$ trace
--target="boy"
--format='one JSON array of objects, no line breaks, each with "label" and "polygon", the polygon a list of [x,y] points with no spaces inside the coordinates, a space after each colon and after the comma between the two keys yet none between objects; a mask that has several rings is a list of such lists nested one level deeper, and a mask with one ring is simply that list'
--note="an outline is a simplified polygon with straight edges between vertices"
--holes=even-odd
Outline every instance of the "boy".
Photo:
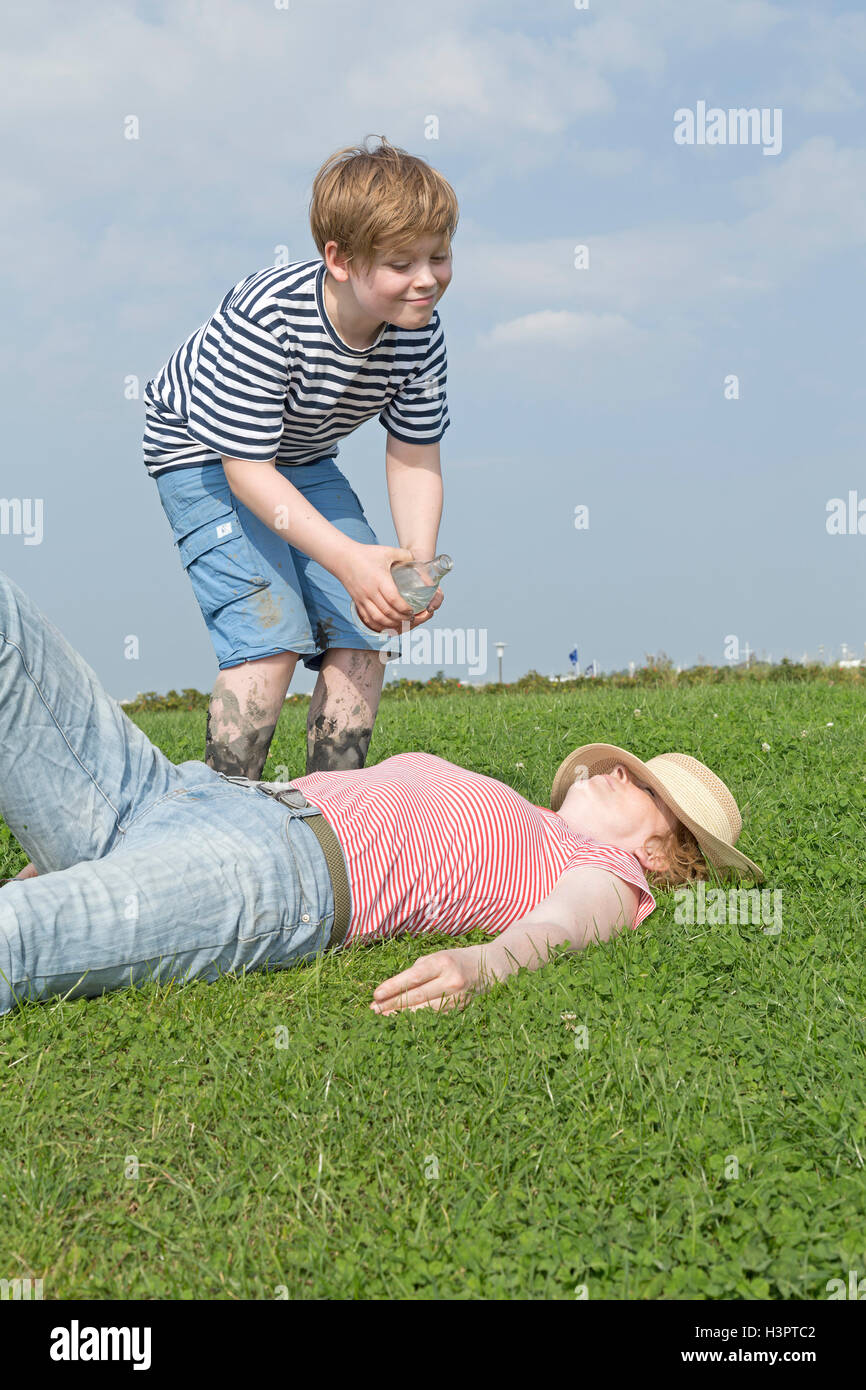
[{"label": "boy", "polygon": [[[143,451],[215,647],[219,670],[208,713],[205,760],[215,771],[257,779],[263,769],[276,723],[299,656],[318,676],[307,719],[306,772],[364,767],[387,662],[401,652],[396,634],[427,620],[442,602],[441,590],[417,617],[395,588],[391,564],[434,557],[443,503],[439,443],[448,425],[445,342],[436,306],[451,279],[451,241],[459,217],[456,195],[440,173],[383,139],[377,148],[347,147],[330,156],[314,178],[310,224],[321,258],[255,272],[230,290],[211,319],[187,339],[145,388],[146,418]],[[386,478],[399,547],[380,546],[359,500],[335,462],[339,441],[376,413],[387,431]]]}]

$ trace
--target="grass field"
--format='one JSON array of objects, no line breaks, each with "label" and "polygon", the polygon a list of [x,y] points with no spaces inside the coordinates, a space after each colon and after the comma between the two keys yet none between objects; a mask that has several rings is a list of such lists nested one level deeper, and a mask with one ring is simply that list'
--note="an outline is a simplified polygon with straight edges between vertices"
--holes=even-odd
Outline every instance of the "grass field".
[{"label": "grass field", "polygon": [[[510,980],[460,1013],[373,1016],[367,1007],[376,984],[443,939],[360,947],[300,970],[27,1007],[0,1020],[0,1277],[42,1277],[45,1298],[362,1298],[825,1299],[827,1280],[866,1273],[866,995],[864,963],[866,712],[862,690],[820,683],[646,692],[565,688],[542,696],[385,698],[367,761],[418,747],[508,782],[535,803],[547,804],[553,771],[573,745],[600,739],[647,756],[672,748],[691,752],[719,771],[747,811],[741,847],[766,870],[765,888],[782,890],[783,928],[775,936],[752,924],[680,926],[671,893],[638,931]],[[203,756],[203,714],[140,715],[138,721],[174,761]],[[264,777],[279,763],[303,774],[305,705],[285,708]],[[0,873],[17,872],[25,858],[2,827]]]}]

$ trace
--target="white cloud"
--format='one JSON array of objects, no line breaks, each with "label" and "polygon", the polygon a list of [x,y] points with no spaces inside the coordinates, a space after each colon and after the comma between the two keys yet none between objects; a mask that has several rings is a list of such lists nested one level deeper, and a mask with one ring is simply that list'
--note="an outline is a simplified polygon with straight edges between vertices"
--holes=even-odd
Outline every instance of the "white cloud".
[{"label": "white cloud", "polygon": [[835,70],[827,70],[800,94],[800,103],[805,111],[835,113],[854,110],[862,106],[862,98],[847,77]]},{"label": "white cloud", "polygon": [[[780,99],[810,112],[840,113],[857,109],[864,103],[861,95],[863,62],[866,57],[866,15],[850,12],[835,15],[817,14],[806,11],[801,16],[801,23],[796,32],[790,35],[787,49],[799,71],[791,73],[781,91]],[[849,79],[846,68],[854,80]]]},{"label": "white cloud", "polygon": [[[663,220],[612,232],[594,232],[591,223],[575,228],[573,236],[505,242],[492,239],[473,227],[470,244],[456,246],[455,288],[477,313],[498,314],[505,291],[519,316],[537,314],[556,306],[662,319],[675,309],[698,314],[734,290],[751,293],[782,286],[808,263],[860,244],[866,235],[866,151],[839,147],[829,137],[815,137],[778,164],[731,182],[731,199],[749,209],[729,220]],[[574,269],[574,247],[580,243],[589,246],[590,266],[584,270]]]},{"label": "white cloud", "polygon": [[[692,0],[685,23],[681,0],[626,0],[584,14],[553,3],[530,11],[518,0],[443,0],[433,15],[395,0],[376,0],[374,12],[347,0],[294,0],[288,12],[231,0],[174,0],[161,11],[144,13],[129,1],[113,7],[49,3],[47,11],[13,3],[0,64],[0,107],[14,127],[0,203],[0,252],[14,285],[28,292],[25,334],[47,346],[70,340],[50,327],[59,314],[79,317],[91,332],[103,318],[141,366],[156,367],[238,279],[270,261],[276,240],[288,242],[292,256],[314,255],[305,220],[312,174],[329,151],[376,131],[426,156],[454,182],[463,205],[452,294],[468,306],[490,349],[521,341],[624,342],[651,331],[659,343],[679,313],[687,338],[706,313],[785,283],[806,263],[856,243],[866,225],[863,152],[816,137],[774,161],[750,161],[753,150],[660,150],[633,121],[611,128],[618,104],[639,94],[649,117],[673,103],[659,84],[680,55],[721,44],[755,45],[767,37],[789,60],[789,79],[813,105],[831,97],[803,79],[813,53],[842,101],[846,55],[864,52],[866,22],[859,16],[828,17],[754,0]],[[692,172],[714,191],[711,216],[696,216]],[[141,141],[123,141],[122,120],[130,112],[142,119]],[[443,119],[440,141],[423,140],[423,119],[434,112]],[[590,244],[591,270],[573,269],[574,245]],[[544,199],[527,207],[521,185],[532,176]],[[630,194],[630,178],[641,180],[640,204]],[[655,178],[661,199],[645,198]]]},{"label": "white cloud", "polygon": [[756,209],[737,225],[737,249],[743,263],[775,270],[774,280],[780,284],[811,260],[861,244],[866,236],[866,150],[837,146],[832,137],[814,137],[764,177],[760,174],[741,178],[734,187],[739,197],[752,202]]},{"label": "white cloud", "polygon": [[788,6],[775,5],[766,0],[689,0],[687,6],[680,0],[618,0],[620,11],[633,14],[636,22],[660,38],[686,51],[707,48],[719,43],[760,39],[772,33],[781,24],[800,21],[800,15]]},{"label": "white cloud", "polygon": [[533,347],[540,346],[556,350],[574,348],[603,350],[633,345],[641,338],[639,331],[623,315],[582,313],[565,310],[545,310],[503,322],[479,337],[480,345],[492,348]]},{"label": "white cloud", "polygon": [[656,42],[644,43],[635,27],[624,21],[602,19],[586,32],[578,25],[570,35],[531,37],[522,32],[497,29],[471,34],[463,29],[437,33],[421,46],[415,33],[396,45],[373,67],[359,63],[347,77],[344,90],[355,103],[389,113],[419,110],[419,94],[423,94],[424,114],[438,114],[448,136],[468,133],[463,114],[476,118],[475,134],[485,124],[500,146],[507,131],[520,130],[548,136],[566,130],[579,115],[615,110],[616,97],[606,73],[633,72],[657,73],[663,65],[663,55]]},{"label": "white cloud", "polygon": [[[526,537],[525,465],[551,483],[578,473],[594,480],[615,539],[625,496],[633,497],[627,526],[639,528],[654,505],[658,525],[675,489],[689,499],[685,516],[710,515],[740,537],[740,511],[753,519],[748,545],[721,558],[719,571],[742,578],[743,605],[790,549],[793,530],[765,511],[798,491],[791,480],[833,465],[856,481],[859,400],[845,373],[859,346],[857,318],[843,302],[825,368],[806,359],[835,313],[805,305],[801,335],[782,337],[758,297],[863,240],[864,157],[850,113],[859,99],[865,17],[791,0],[594,0],[586,13],[564,0],[438,0],[435,8],[393,0],[295,0],[282,12],[269,0],[6,0],[0,75],[0,111],[7,131],[0,199],[0,251],[6,272],[9,468],[32,471],[70,523],[38,556],[76,623],[83,591],[99,596],[118,515],[132,515],[141,564],[116,564],[118,612],[148,611],[134,581],[168,545],[157,503],[137,458],[141,404],[122,399],[122,377],[153,372],[239,278],[268,263],[277,240],[307,256],[306,206],[313,172],[330,151],[377,132],[431,160],[455,185],[463,207],[452,290],[445,304],[454,428],[445,438],[480,495],[492,480],[503,499],[503,534]],[[670,131],[681,98],[784,107],[786,145],[777,161],[748,150],[674,150]],[[177,640],[142,684],[203,684],[212,677],[210,648],[189,594]],[[361,461],[381,452],[381,433],[373,423],[342,455],[374,509],[387,505]],[[594,621],[621,623],[616,607],[642,581],[624,549],[624,573],[610,571]],[[764,369],[743,407],[715,413],[732,342],[736,370]],[[794,628],[819,619],[813,573],[778,599],[795,612]],[[621,639],[621,660],[667,643],[644,613]],[[572,610],[586,573],[551,552],[555,582]],[[478,513],[456,516],[452,504],[453,552],[477,544]],[[97,499],[96,543],[81,547],[84,497]],[[71,442],[66,449],[32,445],[34,419]],[[549,617],[531,628],[522,668],[554,631]],[[773,371],[791,364],[813,394],[779,386]],[[141,117],[141,141],[122,140],[123,117]],[[574,245],[590,244],[591,270],[573,269]],[[424,140],[426,115],[440,115],[440,140]],[[857,594],[834,570],[826,594]],[[113,671],[118,656],[106,637],[102,655]],[[512,593],[496,611],[513,625]],[[699,634],[707,617],[684,614]]]}]

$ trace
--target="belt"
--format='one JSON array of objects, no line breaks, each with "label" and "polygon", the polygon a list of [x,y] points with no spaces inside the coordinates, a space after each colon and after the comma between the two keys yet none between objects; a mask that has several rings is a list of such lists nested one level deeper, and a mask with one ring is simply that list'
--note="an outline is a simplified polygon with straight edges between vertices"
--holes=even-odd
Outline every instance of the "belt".
[{"label": "belt", "polygon": [[[319,810],[311,817],[299,817],[307,824],[316,836],[323,850],[332,885],[334,904],[334,921],[326,950],[330,951],[343,945],[349,925],[351,897],[344,855],[339,841],[333,829]],[[285,798],[285,794],[259,782],[255,783],[267,794],[289,806],[294,804]],[[296,788],[296,795],[303,795]]]},{"label": "belt", "polygon": [[350,890],[342,847],[333,829],[320,811],[315,816],[302,818],[318,838],[323,851],[331,879],[334,901],[334,920],[327,950],[337,949],[344,943],[350,920]]}]

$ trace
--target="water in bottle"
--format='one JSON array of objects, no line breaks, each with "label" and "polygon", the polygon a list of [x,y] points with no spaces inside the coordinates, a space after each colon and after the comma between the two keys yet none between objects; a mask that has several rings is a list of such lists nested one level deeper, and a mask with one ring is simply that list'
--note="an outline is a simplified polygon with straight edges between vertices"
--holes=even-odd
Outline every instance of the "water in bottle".
[{"label": "water in bottle", "polygon": [[423,611],[435,593],[441,578],[453,568],[453,562],[448,555],[443,554],[430,561],[419,561],[395,564],[391,570],[391,575],[399,592],[416,614]]}]

